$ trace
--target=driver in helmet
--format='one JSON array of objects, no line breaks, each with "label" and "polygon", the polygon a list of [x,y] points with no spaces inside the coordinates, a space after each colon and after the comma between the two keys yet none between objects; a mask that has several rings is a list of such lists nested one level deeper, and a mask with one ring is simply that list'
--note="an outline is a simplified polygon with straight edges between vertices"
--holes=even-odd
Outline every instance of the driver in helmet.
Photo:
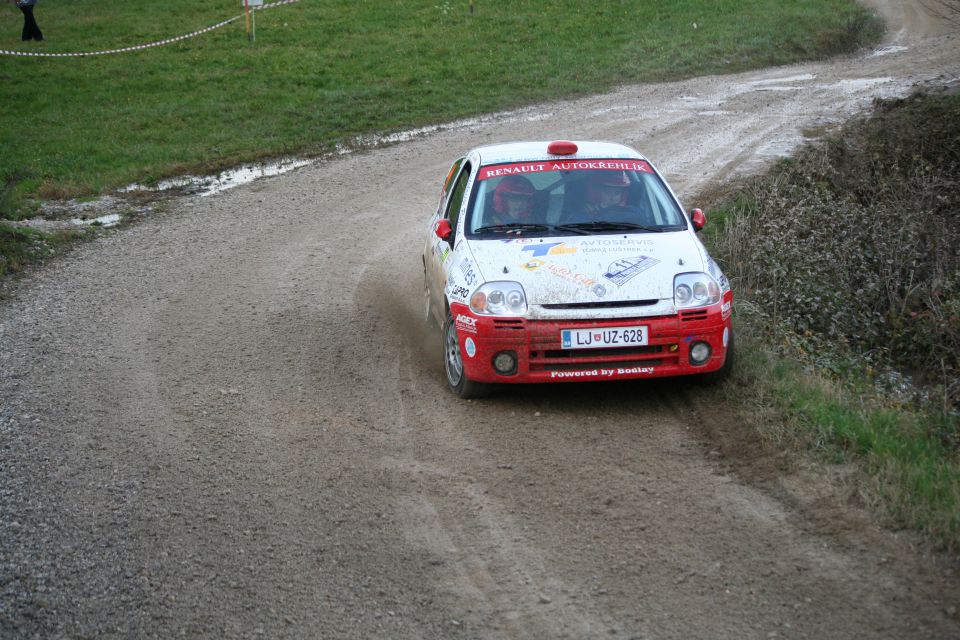
[{"label": "driver in helmet", "polygon": [[493,197],[493,209],[492,224],[513,224],[534,222],[534,195],[536,190],[531,182],[523,176],[512,175],[503,178],[496,188]]},{"label": "driver in helmet", "polygon": [[625,171],[599,171],[589,178],[587,189],[587,201],[586,208],[591,217],[600,218],[606,214],[627,212],[628,193],[631,182]]}]

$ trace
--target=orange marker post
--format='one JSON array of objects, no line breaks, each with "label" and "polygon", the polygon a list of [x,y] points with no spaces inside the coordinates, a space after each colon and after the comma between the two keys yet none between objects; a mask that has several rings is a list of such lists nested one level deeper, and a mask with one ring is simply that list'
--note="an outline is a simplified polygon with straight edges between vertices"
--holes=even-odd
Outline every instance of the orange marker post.
[{"label": "orange marker post", "polygon": [[245,11],[246,25],[246,29],[248,41],[254,41],[256,36],[256,26],[255,22],[256,8],[263,5],[263,0],[242,0]]}]

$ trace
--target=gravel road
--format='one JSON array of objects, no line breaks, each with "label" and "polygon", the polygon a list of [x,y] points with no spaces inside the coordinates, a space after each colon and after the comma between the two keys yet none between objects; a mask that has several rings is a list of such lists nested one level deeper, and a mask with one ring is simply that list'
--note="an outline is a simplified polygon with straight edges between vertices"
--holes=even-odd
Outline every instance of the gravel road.
[{"label": "gravel road", "polygon": [[904,95],[915,83],[960,78],[957,31],[915,2],[871,1],[894,26],[884,50],[822,63],[621,89],[605,95],[545,105],[439,128],[396,145],[344,156],[205,198],[184,198],[144,222],[108,233],[8,286],[9,297],[0,306],[0,637],[7,638],[848,638],[960,638],[960,578],[951,560],[923,551],[909,535],[883,531],[818,469],[781,470],[723,401],[723,394],[672,381],[514,388],[481,402],[458,401],[445,390],[437,337],[422,328],[420,248],[442,176],[457,153],[477,144],[514,139],[607,139],[633,144],[659,165],[691,207],[700,191],[736,174],[754,171],[800,143],[804,132],[864,110],[876,96]]}]

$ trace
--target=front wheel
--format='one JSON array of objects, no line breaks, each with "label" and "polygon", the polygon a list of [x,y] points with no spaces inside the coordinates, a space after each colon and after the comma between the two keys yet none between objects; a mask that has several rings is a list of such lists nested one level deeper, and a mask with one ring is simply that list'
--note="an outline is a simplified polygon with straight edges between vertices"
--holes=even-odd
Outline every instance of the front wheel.
[{"label": "front wheel", "polygon": [[480,397],[487,394],[490,389],[487,385],[470,380],[465,373],[457,332],[452,316],[448,310],[442,333],[443,337],[444,367],[449,388],[460,398],[467,399]]}]

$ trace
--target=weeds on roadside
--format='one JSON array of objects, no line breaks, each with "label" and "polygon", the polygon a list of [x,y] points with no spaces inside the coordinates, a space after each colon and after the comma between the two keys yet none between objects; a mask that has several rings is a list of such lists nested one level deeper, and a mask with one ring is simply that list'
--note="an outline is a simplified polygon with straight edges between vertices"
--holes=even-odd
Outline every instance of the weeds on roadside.
[{"label": "weeds on roadside", "polygon": [[755,358],[755,370],[739,376],[787,416],[795,432],[774,436],[793,440],[825,456],[858,459],[876,481],[874,495],[899,522],[925,530],[948,549],[960,551],[960,228],[954,222],[960,201],[960,96],[944,92],[876,103],[874,115],[847,125],[838,136],[808,147],[764,176],[745,182],[726,198],[711,234],[712,252],[721,260],[739,295],[738,319],[757,350],[772,348],[779,358]]},{"label": "weeds on roadside", "polygon": [[51,250],[45,245],[45,235],[29,228],[15,227],[9,224],[0,222],[0,278],[9,273],[15,273],[20,271],[29,263],[42,257]]},{"label": "weeds on roadside", "polygon": [[927,96],[878,103],[875,115],[847,127],[841,136],[805,149],[795,159],[780,164],[767,175],[747,182],[728,205],[722,228],[713,239],[731,277],[761,309],[771,327],[786,326],[813,353],[853,353],[862,357],[864,368],[895,367],[931,388],[938,386],[949,410],[960,406],[960,258],[960,227],[952,222],[960,205],[960,95]]}]

